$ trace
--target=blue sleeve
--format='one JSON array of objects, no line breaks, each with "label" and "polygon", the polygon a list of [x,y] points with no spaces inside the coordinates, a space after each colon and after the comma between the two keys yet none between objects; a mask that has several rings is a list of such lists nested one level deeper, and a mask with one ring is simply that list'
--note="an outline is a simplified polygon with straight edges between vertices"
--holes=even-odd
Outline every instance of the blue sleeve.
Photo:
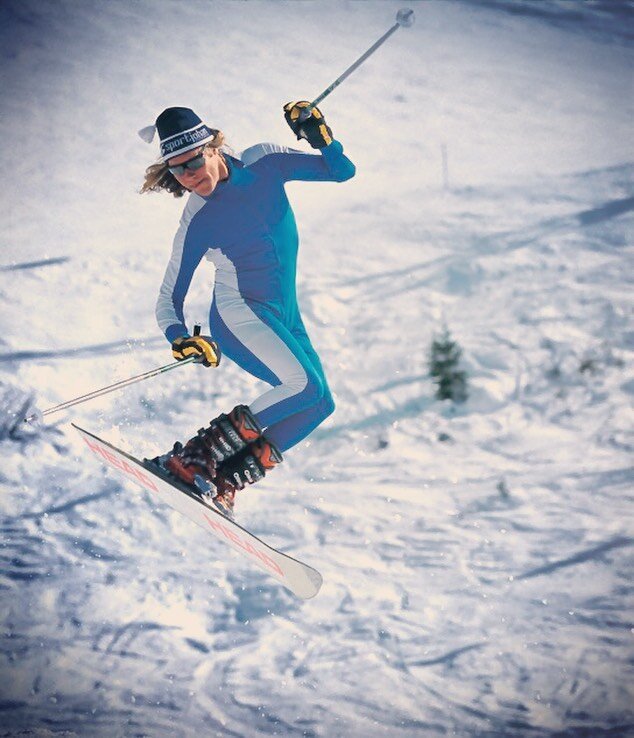
[{"label": "blue sleeve", "polygon": [[184,319],[184,301],[194,273],[206,251],[206,247],[199,247],[188,233],[183,234],[179,232],[175,238],[173,250],[160,290],[156,308],[157,322],[170,343],[180,336],[189,335]]},{"label": "blue sleeve", "polygon": [[334,139],[331,144],[321,149],[319,155],[304,153],[276,153],[268,154],[265,158],[275,165],[281,174],[283,181],[328,181],[343,182],[353,177],[356,171],[355,165],[344,155],[342,145]]}]

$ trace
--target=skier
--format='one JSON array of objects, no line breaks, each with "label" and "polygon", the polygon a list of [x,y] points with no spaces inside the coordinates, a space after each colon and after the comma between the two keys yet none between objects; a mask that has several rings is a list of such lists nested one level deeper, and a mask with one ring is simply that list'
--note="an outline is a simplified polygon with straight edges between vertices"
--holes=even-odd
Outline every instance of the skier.
[{"label": "skier", "polygon": [[[165,109],[151,126],[138,133],[149,142],[157,130],[160,138],[161,160],[148,168],[141,192],[166,190],[177,197],[190,192],[175,239],[156,307],[157,320],[179,361],[196,355],[205,366],[218,366],[222,353],[256,377],[273,386],[249,405],[240,405],[214,419],[183,445],[177,441],[173,449],[158,460],[162,467],[210,501],[225,515],[232,516],[236,491],[259,480],[282,460],[282,453],[298,443],[334,411],[334,402],[319,358],[308,337],[298,307],[295,287],[298,235],[294,216],[283,186],[292,180],[344,182],[354,176],[355,168],[316,107],[305,121],[300,114],[310,103],[301,101],[284,105],[285,118],[298,140],[305,139],[321,155],[308,154],[269,144],[260,144],[244,151],[239,159],[225,146],[222,131],[208,127],[191,109],[179,107]],[[217,267],[209,320],[211,337],[190,332],[184,322],[183,303],[195,270],[204,255]]]}]

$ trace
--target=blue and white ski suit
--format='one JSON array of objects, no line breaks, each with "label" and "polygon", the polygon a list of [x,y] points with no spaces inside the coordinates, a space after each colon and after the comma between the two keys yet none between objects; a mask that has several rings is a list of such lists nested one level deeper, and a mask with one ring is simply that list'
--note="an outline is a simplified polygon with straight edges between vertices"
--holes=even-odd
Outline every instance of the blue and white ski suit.
[{"label": "blue and white ski suit", "polygon": [[241,160],[225,155],[229,176],[207,197],[191,194],[185,207],[157,302],[156,313],[159,325],[170,342],[189,333],[184,321],[183,304],[195,270],[204,255],[217,267],[209,321],[211,334],[225,356],[273,387],[249,405],[270,439],[283,451],[298,443],[334,411],[334,404],[320,360],[308,337],[299,312],[295,287],[298,239],[296,222],[284,189],[284,183],[293,180],[342,182],[354,176],[355,167],[344,154],[340,142],[334,141],[317,155],[297,152],[270,144],[261,144],[243,152]]}]

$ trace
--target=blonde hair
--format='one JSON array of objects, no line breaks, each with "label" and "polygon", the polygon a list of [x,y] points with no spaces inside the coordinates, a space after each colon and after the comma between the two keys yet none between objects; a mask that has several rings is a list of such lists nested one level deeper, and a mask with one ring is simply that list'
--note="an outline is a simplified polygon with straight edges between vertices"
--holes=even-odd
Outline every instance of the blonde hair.
[{"label": "blonde hair", "polygon": [[[140,195],[149,192],[159,192],[164,190],[174,195],[174,197],[181,197],[189,191],[170,173],[166,162],[158,162],[151,165],[146,169],[143,183],[140,190]],[[214,135],[214,139],[204,145],[203,150],[206,151],[214,149],[219,149],[224,144],[225,138],[221,130],[211,130]]]}]

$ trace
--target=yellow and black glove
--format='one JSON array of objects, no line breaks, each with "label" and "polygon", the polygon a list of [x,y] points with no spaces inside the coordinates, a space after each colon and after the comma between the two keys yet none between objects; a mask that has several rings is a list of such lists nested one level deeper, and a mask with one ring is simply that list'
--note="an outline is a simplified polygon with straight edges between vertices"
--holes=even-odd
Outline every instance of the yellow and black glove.
[{"label": "yellow and black glove", "polygon": [[307,101],[299,101],[297,102],[289,102],[284,107],[284,115],[287,122],[291,129],[296,135],[298,140],[304,138],[314,149],[320,149],[326,147],[333,141],[332,132],[321,112],[317,107],[313,108],[309,117],[305,120],[300,119],[302,110],[311,104]]},{"label": "yellow and black glove", "polygon": [[220,364],[221,354],[218,344],[209,337],[196,334],[192,337],[187,336],[177,338],[172,344],[172,352],[175,359],[182,360],[194,356],[199,356],[198,361],[207,367],[216,367]]}]

